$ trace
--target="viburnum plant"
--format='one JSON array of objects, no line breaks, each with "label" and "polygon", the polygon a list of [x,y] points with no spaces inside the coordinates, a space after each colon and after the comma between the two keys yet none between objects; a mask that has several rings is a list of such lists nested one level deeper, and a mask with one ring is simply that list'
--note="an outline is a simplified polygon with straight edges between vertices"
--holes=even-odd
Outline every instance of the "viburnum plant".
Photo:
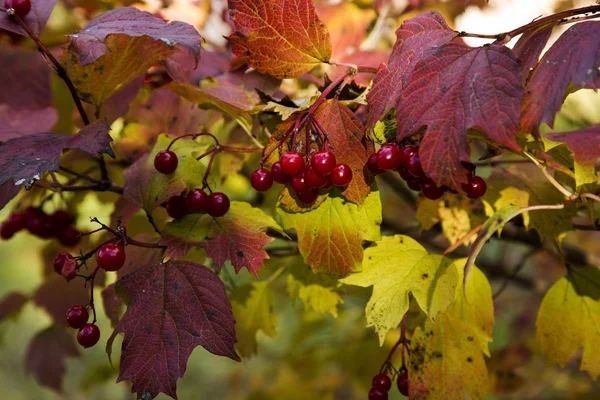
[{"label": "viburnum plant", "polygon": [[[229,0],[229,51],[201,47],[201,37],[193,26],[131,7],[115,8],[94,17],[59,49],[50,49],[39,39],[57,0],[2,0],[0,26],[13,42],[1,44],[0,139],[0,207],[13,207],[0,229],[3,241],[25,231],[48,241],[46,280],[31,299],[49,311],[56,325],[34,336],[26,364],[41,383],[60,389],[66,356],[77,354],[66,326],[77,330],[76,341],[85,348],[104,343],[110,358],[114,339],[122,333],[118,381],[129,380],[137,397],[150,400],[162,392],[175,398],[177,380],[183,377],[190,354],[198,344],[211,353],[238,361],[257,352],[256,332],[275,335],[273,285],[286,274],[291,298],[300,297],[307,309],[337,315],[343,292],[373,286],[365,311],[367,327],[373,327],[382,345],[397,332],[387,358],[366,366],[373,377],[368,399],[387,399],[392,388],[413,399],[483,399],[490,388],[486,363],[494,322],[494,301],[486,272],[474,264],[485,243],[516,226],[535,231],[531,245],[541,251],[543,239],[553,240],[567,270],[546,293],[537,314],[537,345],[550,361],[563,366],[583,348],[579,364],[593,379],[600,375],[600,273],[596,266],[574,267],[560,246],[567,232],[598,229],[600,124],[568,132],[548,132],[567,95],[580,89],[597,89],[600,77],[600,5],[558,12],[501,34],[485,35],[454,31],[437,11],[418,12],[400,23],[391,54],[378,50],[359,50],[349,56],[336,47],[312,0]],[[442,233],[446,249],[398,223],[406,203],[381,205],[380,185],[417,204],[417,217],[424,231]],[[77,206],[91,192],[114,207],[111,220],[76,214]],[[235,201],[223,180],[244,174],[257,194]],[[44,343],[61,344],[52,356],[62,372],[49,381],[42,366]],[[115,329],[111,332],[99,329],[95,289],[101,289],[103,309]],[[2,303],[3,316],[22,307],[30,297],[11,293]],[[77,110],[53,101],[52,92],[67,89]],[[236,289],[234,274],[254,275],[242,296]],[[543,53],[553,31],[564,24],[570,27]],[[487,39],[479,48],[465,44],[464,37]],[[65,84],[51,90],[51,71]],[[81,218],[89,218],[96,229],[81,229]],[[27,36],[42,55],[31,49],[18,38]],[[362,382],[359,394],[365,398],[370,382]],[[276,269],[265,265],[269,258],[280,260]],[[406,12],[416,9],[421,2],[411,2]]]}]

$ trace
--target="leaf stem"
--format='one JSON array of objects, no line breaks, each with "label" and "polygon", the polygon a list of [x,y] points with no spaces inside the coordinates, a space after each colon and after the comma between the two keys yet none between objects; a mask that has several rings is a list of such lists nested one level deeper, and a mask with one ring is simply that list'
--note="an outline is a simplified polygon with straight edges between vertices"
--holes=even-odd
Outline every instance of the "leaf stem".
[{"label": "leaf stem", "polygon": [[547,168],[540,163],[535,157],[526,151],[523,151],[523,154],[529,158],[543,173],[550,183],[566,197],[570,199],[578,195],[571,192],[564,187],[548,172]]},{"label": "leaf stem", "polygon": [[483,225],[481,224],[470,230],[457,241],[446,249],[443,254],[445,256],[451,253],[463,244],[473,235],[479,232]]}]

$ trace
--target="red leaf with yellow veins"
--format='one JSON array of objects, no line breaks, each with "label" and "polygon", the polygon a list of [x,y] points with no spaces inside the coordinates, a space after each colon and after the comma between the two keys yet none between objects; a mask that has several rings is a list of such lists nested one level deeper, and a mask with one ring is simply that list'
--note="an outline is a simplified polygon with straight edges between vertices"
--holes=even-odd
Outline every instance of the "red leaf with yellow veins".
[{"label": "red leaf with yellow veins", "polygon": [[586,166],[593,166],[598,158],[600,157],[600,125],[594,125],[594,126],[570,132],[558,132],[546,134],[545,137],[555,142],[564,142],[574,154],[575,160],[580,164]]},{"label": "red leaf with yellow veins", "polygon": [[458,190],[462,184],[467,182],[467,175],[460,161],[470,161],[467,131],[471,128],[480,128],[492,142],[517,151],[521,150],[515,140],[518,130],[518,121],[523,90],[521,79],[521,66],[515,54],[505,46],[493,45],[474,48],[461,44],[448,43],[416,65],[397,104],[398,140],[413,136],[421,127],[428,126],[419,148],[419,155],[425,173],[439,185],[445,185]]},{"label": "red leaf with yellow veins", "polygon": [[132,391],[139,394],[150,393],[153,399],[160,391],[176,399],[176,383],[185,373],[188,358],[195,347],[199,345],[214,354],[228,357],[236,361],[240,360],[233,347],[237,340],[234,327],[235,323],[231,306],[226,296],[224,285],[217,275],[205,266],[189,262],[179,261],[171,261],[166,263],[151,264],[136,270],[120,279],[116,284],[116,291],[127,303],[128,307],[109,341],[109,348],[116,334],[124,333],[121,354],[120,374],[117,381],[129,380],[132,384]]},{"label": "red leaf with yellow veins", "polygon": [[230,0],[229,5],[234,31],[228,39],[236,56],[245,58],[251,67],[262,73],[278,78],[293,78],[302,75],[321,63],[329,61],[332,50],[331,41],[326,27],[318,17],[312,0]]}]

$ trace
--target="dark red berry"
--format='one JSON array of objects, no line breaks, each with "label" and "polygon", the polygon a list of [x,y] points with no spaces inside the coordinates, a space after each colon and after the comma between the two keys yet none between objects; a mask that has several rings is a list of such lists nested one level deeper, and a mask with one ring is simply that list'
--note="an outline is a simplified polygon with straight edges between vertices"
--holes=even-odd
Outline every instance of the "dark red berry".
[{"label": "dark red berry", "polygon": [[81,328],[87,323],[89,318],[89,314],[86,308],[80,305],[75,305],[70,308],[67,312],[66,318],[67,320],[68,326],[77,329]]},{"label": "dark red berry", "polygon": [[163,150],[157,153],[155,157],[154,162],[155,169],[159,172],[163,174],[169,174],[175,171],[178,165],[178,157],[173,151]]},{"label": "dark red berry", "polygon": [[417,178],[424,178],[425,176],[424,171],[423,171],[420,159],[417,153],[416,153],[409,159],[408,163],[407,168],[410,173]]},{"label": "dark red berry", "polygon": [[419,181],[415,178],[414,177],[411,179],[406,181],[409,188],[414,191],[420,191],[421,189],[421,185]]},{"label": "dark red berry", "polygon": [[373,386],[369,392],[369,400],[387,400],[388,398],[388,392],[380,388],[374,387]]},{"label": "dark red berry", "polygon": [[369,158],[367,162],[367,167],[372,174],[376,175],[380,174],[384,172],[386,172],[380,168],[377,162],[377,153],[373,153]]},{"label": "dark red berry", "polygon": [[283,172],[288,175],[294,176],[304,171],[305,167],[305,162],[301,154],[297,152],[288,152],[282,155],[280,162],[281,162]]},{"label": "dark red berry", "polygon": [[401,164],[407,167],[410,159],[411,159],[413,155],[417,153],[418,149],[417,146],[412,145],[408,145],[403,147],[400,149],[400,154]]},{"label": "dark red berry", "polygon": [[25,228],[25,218],[23,214],[19,213],[14,213],[9,216],[5,223],[9,225],[10,227],[15,233]]},{"label": "dark red berry", "polygon": [[315,173],[324,177],[332,173],[337,163],[335,155],[331,152],[327,150],[322,150],[313,154],[311,158],[311,165]]},{"label": "dark red berry", "polygon": [[66,227],[74,222],[74,218],[65,210],[56,210],[51,216],[52,221],[54,226],[58,228],[62,227]]},{"label": "dark red berry", "polygon": [[397,381],[397,385],[399,392],[405,396],[409,396],[409,383],[408,374],[406,370],[398,375]]},{"label": "dark red berry", "polygon": [[400,163],[400,152],[396,144],[386,144],[381,147],[377,153],[377,163],[379,167],[383,170],[393,170],[397,168]]},{"label": "dark red berry", "polygon": [[268,190],[272,187],[273,183],[273,179],[271,175],[270,171],[261,168],[253,172],[250,179],[251,184],[254,189],[259,192],[264,192]]},{"label": "dark red berry", "polygon": [[93,347],[99,340],[100,336],[100,331],[98,327],[94,324],[86,324],[80,328],[77,334],[77,340],[79,344],[85,348]]},{"label": "dark red berry", "polygon": [[321,188],[325,190],[328,191],[333,187],[333,183],[331,181],[330,177],[328,177],[327,183]]},{"label": "dark red berry", "polygon": [[59,274],[63,273],[62,272],[63,267],[64,263],[68,260],[73,260],[73,256],[71,254],[67,253],[59,253],[54,260],[53,265],[55,271]]},{"label": "dark red berry", "polygon": [[4,222],[0,227],[0,237],[5,240],[8,240],[12,238],[16,232],[14,231],[10,225],[6,222]]},{"label": "dark red berry", "polygon": [[342,187],[347,186],[352,180],[353,175],[352,170],[347,164],[337,164],[334,170],[330,176],[331,181],[335,186]]},{"label": "dark red berry", "polygon": [[408,181],[413,180],[415,179],[405,167],[401,165],[396,170],[399,174],[402,179],[408,182]]},{"label": "dark red berry", "polygon": [[373,379],[372,383],[372,387],[383,389],[385,392],[389,391],[392,385],[392,382],[390,377],[386,374],[377,374]]},{"label": "dark red berry", "polygon": [[443,196],[446,190],[442,187],[438,187],[432,180],[427,180],[421,184],[421,191],[425,197],[432,200],[436,200]]},{"label": "dark red berry", "polygon": [[186,216],[189,211],[187,207],[187,200],[185,195],[178,195],[170,198],[167,203],[166,209],[169,216],[174,219],[180,219]]},{"label": "dark red berry", "polygon": [[461,164],[465,169],[467,171],[467,175],[469,178],[473,178],[475,177],[475,173],[476,167],[473,163],[469,162],[462,161]]},{"label": "dark red berry", "polygon": [[33,234],[41,238],[47,239],[53,236],[56,232],[53,225],[51,217],[41,211],[31,219],[26,222],[26,226],[29,231]]},{"label": "dark red berry", "polygon": [[210,204],[209,196],[204,190],[197,188],[199,189],[194,189],[189,192],[186,198],[186,207],[189,212],[196,213],[206,213],[208,209]]},{"label": "dark red berry", "polygon": [[4,0],[4,6],[6,9],[13,8],[18,16],[22,19],[30,12],[31,8],[31,0]]},{"label": "dark red berry", "polygon": [[314,189],[311,189],[304,192],[302,192],[296,193],[296,196],[299,201],[305,204],[309,204],[314,202],[317,198],[319,194],[318,190]]},{"label": "dark red berry", "polygon": [[305,170],[304,177],[304,181],[309,187],[314,188],[321,188],[326,186],[329,182],[328,178],[315,172],[314,167],[310,166]]},{"label": "dark red berry", "polygon": [[117,271],[124,265],[126,257],[125,250],[122,244],[109,243],[104,245],[97,251],[96,258],[98,266],[106,271]]},{"label": "dark red berry", "polygon": [[293,177],[290,184],[291,188],[297,193],[304,192],[310,189],[310,187],[306,184],[305,177],[303,173],[302,173]]},{"label": "dark red berry", "polygon": [[81,238],[80,236],[80,231],[73,227],[74,226],[69,225],[59,234],[58,239],[62,245],[68,247],[72,247],[78,244]]},{"label": "dark red berry", "polygon": [[282,165],[280,161],[276,161],[271,167],[271,174],[273,181],[274,181],[281,184],[285,184],[289,183],[292,177],[284,172],[283,169]]},{"label": "dark red berry", "polygon": [[230,207],[230,201],[228,197],[224,193],[218,192],[214,192],[209,196],[210,204],[208,210],[209,215],[216,217],[220,217],[226,214]]},{"label": "dark red berry", "polygon": [[462,187],[465,192],[470,199],[477,199],[483,197],[487,190],[487,186],[484,180],[478,176],[473,177],[475,178],[470,179],[468,184],[463,184]]}]

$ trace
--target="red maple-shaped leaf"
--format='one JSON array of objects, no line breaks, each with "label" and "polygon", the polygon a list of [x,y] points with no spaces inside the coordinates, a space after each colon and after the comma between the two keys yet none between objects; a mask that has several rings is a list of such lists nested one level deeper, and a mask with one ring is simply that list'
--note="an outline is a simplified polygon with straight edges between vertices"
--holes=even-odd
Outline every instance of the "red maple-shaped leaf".
[{"label": "red maple-shaped leaf", "polygon": [[21,186],[15,185],[13,181],[10,180],[0,186],[0,210],[11,200],[19,193]]},{"label": "red maple-shaped leaf", "polygon": [[95,155],[103,153],[115,157],[110,145],[112,139],[108,133],[110,129],[105,120],[98,120],[82,129],[77,135],[64,135],[52,133],[41,133],[12,139],[0,144],[0,185],[13,178],[16,185],[24,184],[27,189],[47,171],[58,171],[60,158],[65,149],[75,149]]},{"label": "red maple-shaped leaf", "polygon": [[394,108],[406,82],[417,62],[437,50],[439,46],[450,41],[458,35],[450,29],[443,17],[435,11],[429,11],[407,20],[400,26],[396,32],[397,39],[387,65],[383,65],[378,71],[373,83],[373,87],[367,96],[369,108],[367,127],[372,128],[378,120],[384,116],[390,109]]},{"label": "red maple-shaped leaf", "polygon": [[[45,26],[58,0],[31,0],[31,10],[23,19],[26,25],[37,35],[41,33]],[[0,12],[0,28],[26,36],[27,34],[23,29],[4,12]],[[4,1],[2,1],[1,6],[4,7]]]},{"label": "red maple-shaped leaf", "polygon": [[200,56],[200,36],[193,26],[183,22],[176,21],[168,23],[161,19],[156,17],[149,13],[132,7],[123,7],[108,11],[91,20],[79,33],[70,35],[72,45],[77,51],[82,65],[87,65],[95,61],[106,53],[106,47],[104,43],[108,35],[115,34],[123,34],[133,37],[147,36],[155,40],[161,41],[172,48],[180,45],[192,54],[197,62]]},{"label": "red maple-shaped leaf", "polygon": [[553,127],[555,115],[560,109],[567,93],[583,88],[598,89],[598,84],[600,61],[600,21],[590,21],[575,25],[568,29],[552,46],[541,59],[538,66],[533,73],[527,85],[523,102],[523,113],[521,117],[521,129],[525,132],[537,134],[539,126],[543,122]]},{"label": "red maple-shaped leaf", "polygon": [[515,54],[509,49],[500,45],[492,45],[474,48],[459,43],[448,43],[417,64],[404,87],[397,105],[398,141],[413,135],[424,126],[428,127],[419,148],[419,154],[425,173],[440,185],[445,185],[460,190],[460,185],[468,181],[460,161],[469,161],[469,151],[467,129],[477,127],[481,129],[492,142],[514,150],[521,150],[515,140],[518,130],[518,121],[523,90],[521,79],[521,66]]},{"label": "red maple-shaped leaf", "polygon": [[116,284],[117,292],[129,306],[115,330],[111,339],[118,333],[124,333],[121,355],[120,373],[117,381],[129,380],[132,384],[132,391],[139,394],[148,393],[154,397],[161,392],[175,398],[177,380],[184,375],[188,358],[195,347],[200,345],[213,354],[226,356],[236,361],[240,360],[234,349],[236,338],[232,308],[227,299],[224,285],[217,275],[205,266],[189,262],[179,261],[171,261],[164,264],[160,263],[150,264],[123,277]]},{"label": "red maple-shaped leaf", "polygon": [[229,5],[234,31],[228,39],[236,56],[245,58],[249,64],[259,72],[278,78],[292,78],[302,75],[321,63],[329,60],[332,50],[329,34],[324,24],[319,20],[312,0],[229,0]]},{"label": "red maple-shaped leaf", "polygon": [[62,385],[66,370],[66,357],[79,357],[80,353],[75,343],[74,337],[66,332],[65,328],[57,325],[52,325],[34,336],[30,343],[25,356],[25,372],[34,376],[39,384],[53,389],[59,392],[62,391]]},{"label": "red maple-shaped leaf", "polygon": [[575,160],[582,165],[594,165],[597,160],[600,156],[600,124],[591,127],[569,132],[558,132],[546,134],[545,137],[555,142],[564,142],[574,154]]},{"label": "red maple-shaped leaf", "polygon": [[520,60],[522,64],[522,75],[523,81],[526,81],[531,71],[539,63],[539,58],[547,43],[551,35],[553,29],[553,25],[548,26],[543,26],[539,28],[525,32],[519,39],[515,45],[513,50]]}]

